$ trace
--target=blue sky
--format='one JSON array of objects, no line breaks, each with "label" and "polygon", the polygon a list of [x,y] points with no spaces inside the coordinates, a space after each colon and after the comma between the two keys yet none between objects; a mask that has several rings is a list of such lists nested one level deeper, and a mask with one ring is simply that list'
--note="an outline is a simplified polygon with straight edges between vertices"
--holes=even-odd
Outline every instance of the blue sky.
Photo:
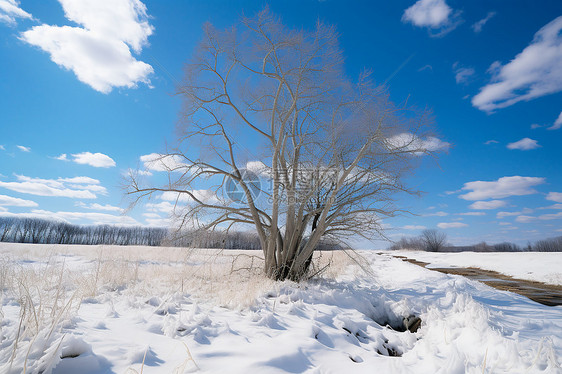
[{"label": "blue sky", "polygon": [[[355,76],[365,68],[371,69],[376,80],[389,86],[392,100],[433,109],[438,137],[442,141],[438,161],[426,159],[409,183],[425,192],[421,198],[399,197],[398,204],[417,214],[385,221],[390,238],[418,234],[424,228],[442,228],[454,244],[511,241],[521,244],[562,234],[562,33],[562,3],[558,1],[469,1],[435,0],[405,1],[270,1],[270,9],[293,28],[312,28],[318,18],[337,27],[349,76]],[[265,1],[231,1],[45,0],[0,0],[0,214],[6,216],[36,216],[57,218],[80,224],[112,223],[150,225],[164,225],[170,202],[162,199],[143,204],[123,216],[127,201],[123,199],[122,178],[129,168],[143,167],[152,154],[162,152],[172,141],[182,102],[173,92],[182,75],[182,67],[201,38],[201,26],[208,21],[222,29],[235,23],[242,14],[250,15],[264,8]],[[148,164],[152,178],[162,178],[158,166]],[[385,247],[384,242],[360,242],[361,247]]]}]

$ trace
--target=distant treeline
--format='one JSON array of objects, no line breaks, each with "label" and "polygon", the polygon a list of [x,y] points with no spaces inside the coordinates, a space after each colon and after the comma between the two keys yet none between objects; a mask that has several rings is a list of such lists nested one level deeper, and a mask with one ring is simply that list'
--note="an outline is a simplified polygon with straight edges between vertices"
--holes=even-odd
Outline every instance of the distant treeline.
[{"label": "distant treeline", "polygon": [[444,243],[437,247],[428,246],[428,242],[423,235],[419,237],[408,238],[404,237],[392,244],[389,249],[394,250],[415,250],[424,251],[447,252],[461,252],[465,251],[484,252],[519,252],[523,251],[544,252],[562,252],[562,236],[540,240],[532,244],[530,243],[525,246],[520,246],[513,243],[505,242],[491,245],[484,242],[468,246],[455,246]]},{"label": "distant treeline", "polygon": [[31,218],[22,218],[0,217],[0,242],[47,244],[112,245],[138,245],[159,246],[167,236],[167,230],[160,228],[134,227],[122,227],[106,225],[90,226],[84,226],[74,225],[59,221]]},{"label": "distant treeline", "polygon": [[[170,230],[162,228],[138,227],[126,227],[106,225],[84,226],[74,225],[59,221],[31,218],[0,217],[0,242],[47,244],[107,245],[122,245],[167,246],[203,248],[240,249],[261,250],[260,242],[257,234],[250,232],[242,232],[232,231],[228,232],[214,231],[184,231]],[[340,245],[327,241],[321,241],[316,249],[327,250],[341,249]]]}]

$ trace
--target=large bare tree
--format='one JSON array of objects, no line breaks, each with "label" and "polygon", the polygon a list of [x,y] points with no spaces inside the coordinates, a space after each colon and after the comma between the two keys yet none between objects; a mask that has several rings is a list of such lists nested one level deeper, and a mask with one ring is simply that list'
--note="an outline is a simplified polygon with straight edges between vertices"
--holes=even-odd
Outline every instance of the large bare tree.
[{"label": "large bare tree", "polygon": [[[185,69],[185,77],[178,89],[183,100],[177,145],[151,161],[169,172],[168,182],[158,187],[132,173],[129,192],[139,198],[154,194],[175,195],[181,225],[223,230],[250,224],[258,235],[265,259],[265,272],[270,278],[300,280],[308,274],[312,254],[322,239],[341,240],[357,235],[370,238],[374,235],[383,235],[382,219],[402,212],[392,203],[395,193],[417,193],[404,185],[404,177],[413,169],[421,154],[430,152],[434,139],[424,134],[429,120],[427,113],[404,109],[390,102],[385,88],[373,85],[367,72],[354,81],[347,78],[335,30],[321,23],[312,31],[291,30],[266,10],[251,18],[245,18],[234,28],[220,32],[208,23],[204,28],[204,37]],[[242,198],[232,199],[224,185],[235,185]],[[201,191],[202,181],[208,186],[206,191]]]}]

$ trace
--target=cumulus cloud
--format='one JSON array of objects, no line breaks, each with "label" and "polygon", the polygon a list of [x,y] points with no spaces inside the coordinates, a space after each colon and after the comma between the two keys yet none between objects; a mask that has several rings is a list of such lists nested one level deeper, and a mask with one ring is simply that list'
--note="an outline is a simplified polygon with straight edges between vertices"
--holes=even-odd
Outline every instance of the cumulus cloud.
[{"label": "cumulus cloud", "polygon": [[483,87],[477,95],[473,97],[472,104],[479,109],[488,112],[513,105],[518,102],[531,100],[546,95],[562,91],[562,39],[562,16],[559,16],[539,30],[535,35],[532,43],[528,46],[512,60],[503,66],[498,62],[493,63],[489,70],[492,74],[491,82]]},{"label": "cumulus cloud", "polygon": [[516,142],[510,143],[507,146],[508,149],[515,150],[530,150],[535,149],[541,147],[538,143],[538,142],[539,141],[528,138],[524,138]]},{"label": "cumulus cloud", "polygon": [[0,206],[5,206],[26,207],[37,207],[38,205],[36,202],[13,197],[11,196],[4,195],[0,195]]},{"label": "cumulus cloud", "polygon": [[100,153],[82,152],[83,153],[74,154],[72,155],[74,163],[89,165],[94,167],[98,167],[105,168],[114,167],[116,164],[114,160],[108,156],[104,154]]},{"label": "cumulus cloud", "polygon": [[470,209],[481,210],[486,210],[497,209],[506,205],[506,202],[501,200],[492,200],[488,201],[477,201],[469,206]]},{"label": "cumulus cloud", "polygon": [[140,160],[144,166],[147,171],[183,171],[188,165],[184,163],[182,158],[178,155],[169,155],[154,153],[140,156]]},{"label": "cumulus cloud", "polygon": [[150,84],[148,77],[153,71],[151,66],[134,58],[131,53],[130,48],[139,53],[153,31],[153,27],[149,24],[145,5],[138,0],[59,0],[68,20],[78,24],[83,27],[40,25],[22,33],[22,40],[49,53],[52,61],[68,70],[72,70],[80,81],[103,93],[109,93],[115,87],[135,87],[139,82]]},{"label": "cumulus cloud", "polygon": [[556,130],[561,128],[562,126],[562,112],[561,112],[558,117],[555,121],[553,125],[553,126],[548,127],[547,130]]},{"label": "cumulus cloud", "polygon": [[469,225],[461,222],[441,222],[443,223],[438,223],[437,226],[442,229],[455,228],[459,228],[466,227]]},{"label": "cumulus cloud", "polygon": [[494,144],[498,144],[499,142],[495,140],[489,140],[484,143],[486,145]]},{"label": "cumulus cloud", "polygon": [[422,155],[429,152],[446,151],[450,148],[450,143],[441,140],[435,137],[427,137],[423,139],[411,133],[400,133],[402,134],[395,135],[387,139],[389,146],[404,152],[412,152],[416,155]]},{"label": "cumulus cloud", "polygon": [[496,181],[477,181],[465,183],[461,190],[466,190],[471,191],[459,196],[461,199],[474,201],[476,200],[499,199],[511,196],[522,196],[536,193],[538,192],[531,187],[545,183],[545,178],[533,177],[512,176],[510,177],[504,177],[500,178]]},{"label": "cumulus cloud", "polygon": [[28,153],[29,152],[31,152],[31,148],[25,146],[19,145],[17,145],[17,147],[20,151]]},{"label": "cumulus cloud", "polygon": [[479,33],[481,32],[483,27],[491,18],[495,16],[496,12],[492,11],[490,11],[486,16],[486,17],[478,21],[471,26],[473,30],[475,33]]},{"label": "cumulus cloud", "polygon": [[0,22],[6,23],[10,25],[16,25],[16,18],[28,19],[32,19],[32,15],[25,11],[19,7],[19,1],[15,0],[0,0]]},{"label": "cumulus cloud", "polygon": [[414,4],[405,10],[402,17],[402,22],[409,22],[418,27],[424,27],[434,31],[435,32],[429,35],[436,36],[442,36],[456,28],[460,22],[459,12],[453,12],[452,8],[448,6],[444,0],[419,0]]},{"label": "cumulus cloud", "polygon": [[546,197],[547,200],[554,201],[560,203],[562,203],[562,193],[558,192],[549,192]]},{"label": "cumulus cloud", "polygon": [[[105,187],[99,185],[99,181],[86,177],[50,179],[33,178],[22,175],[16,175],[17,182],[6,182],[0,181],[0,187],[8,189],[16,192],[40,196],[65,197],[83,199],[93,199],[98,198],[94,192],[106,193]],[[86,184],[89,182],[93,184]]]}]

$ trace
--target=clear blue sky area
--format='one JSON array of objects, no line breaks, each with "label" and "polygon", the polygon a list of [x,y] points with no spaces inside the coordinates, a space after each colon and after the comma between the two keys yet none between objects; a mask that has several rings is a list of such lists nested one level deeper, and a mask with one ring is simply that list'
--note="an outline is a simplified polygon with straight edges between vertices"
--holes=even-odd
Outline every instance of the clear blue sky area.
[{"label": "clear blue sky area", "polygon": [[[124,215],[123,176],[129,168],[137,168],[172,142],[182,100],[174,94],[176,85],[182,78],[182,67],[202,37],[202,24],[210,22],[220,29],[235,24],[242,14],[252,15],[266,6],[292,28],[312,29],[318,19],[337,27],[349,77],[357,76],[364,68],[372,70],[375,81],[387,84],[393,101],[433,110],[437,136],[442,142],[437,162],[426,156],[410,184],[425,192],[421,198],[397,196],[399,205],[417,214],[385,220],[390,238],[417,234],[426,227],[444,230],[453,244],[511,241],[521,244],[562,234],[562,1],[453,0],[385,1],[264,1],[0,0],[0,215],[51,217],[79,224],[115,224],[164,225],[170,204],[164,200],[144,203]],[[382,248],[388,245],[375,239],[356,244],[364,248]],[[152,166],[150,178],[161,178],[161,172]]]}]

